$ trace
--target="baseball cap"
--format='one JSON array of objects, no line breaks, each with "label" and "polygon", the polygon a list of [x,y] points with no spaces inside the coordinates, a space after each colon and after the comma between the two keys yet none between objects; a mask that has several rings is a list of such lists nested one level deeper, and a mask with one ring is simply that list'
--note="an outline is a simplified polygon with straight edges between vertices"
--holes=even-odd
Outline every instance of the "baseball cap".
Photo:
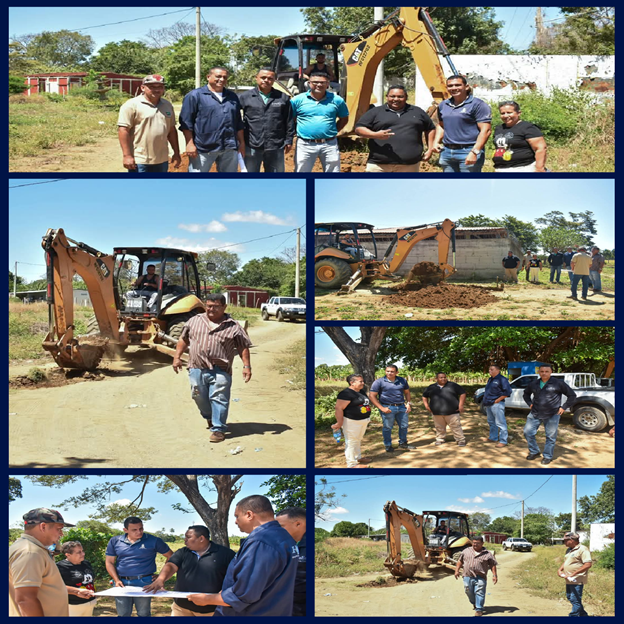
[{"label": "baseball cap", "polygon": [[58,511],[47,508],[37,508],[27,512],[23,515],[24,525],[25,527],[29,526],[33,526],[40,523],[60,523],[67,527],[74,527],[74,524],[70,524],[65,522],[62,516]]},{"label": "baseball cap", "polygon": [[579,534],[578,534],[574,532],[566,532],[563,537],[565,538],[563,539],[574,539],[578,540],[580,538]]},{"label": "baseball cap", "polygon": [[320,56],[326,56],[325,52],[319,52],[316,56],[317,59]]},{"label": "baseball cap", "polygon": [[145,77],[142,81],[142,85],[149,84],[165,84],[164,76],[156,74],[146,76]]}]

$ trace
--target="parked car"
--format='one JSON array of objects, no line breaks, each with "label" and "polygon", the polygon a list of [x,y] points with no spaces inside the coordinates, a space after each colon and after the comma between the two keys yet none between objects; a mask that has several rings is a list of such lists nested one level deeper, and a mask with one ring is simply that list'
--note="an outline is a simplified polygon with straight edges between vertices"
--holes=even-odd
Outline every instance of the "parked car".
[{"label": "parked car", "polygon": [[502,544],[503,550],[522,551],[530,552],[532,549],[532,544],[524,538],[515,538],[511,537],[506,539]]},{"label": "parked car", "polygon": [[263,320],[268,321],[271,316],[275,316],[279,322],[289,319],[297,319],[306,320],[306,304],[305,299],[293,297],[271,297],[269,301],[261,305],[261,313]]},{"label": "parked car", "polygon": [[[605,387],[598,384],[595,375],[591,373],[555,373],[551,376],[562,379],[577,393],[577,398],[571,407],[566,411],[572,414],[574,424],[581,429],[588,431],[597,432],[615,424],[615,387]],[[523,399],[523,394],[530,382],[537,378],[538,374],[530,374],[521,376],[510,382],[512,393],[510,397],[505,400],[506,409],[522,410],[528,413],[530,408]],[[485,409],[482,404],[485,388],[480,388],[475,391],[474,400],[485,414]]]}]

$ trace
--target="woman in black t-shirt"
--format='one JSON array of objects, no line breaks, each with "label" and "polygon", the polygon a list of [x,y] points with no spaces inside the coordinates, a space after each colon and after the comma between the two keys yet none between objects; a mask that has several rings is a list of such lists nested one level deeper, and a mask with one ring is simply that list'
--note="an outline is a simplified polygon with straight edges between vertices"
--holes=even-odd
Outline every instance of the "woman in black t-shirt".
[{"label": "woman in black t-shirt", "polygon": [[546,142],[540,129],[535,125],[520,119],[520,107],[516,102],[507,101],[499,104],[500,115],[503,123],[495,127],[493,135],[495,150],[493,157],[494,169],[499,172],[545,172],[546,152]]},{"label": "woman in black t-shirt", "polygon": [[[62,544],[61,551],[67,558],[57,563],[57,567],[66,586],[94,591],[94,573],[90,563],[85,560],[85,554],[82,544],[78,541],[69,541]],[[69,616],[92,616],[97,601],[95,597],[89,599],[85,599],[72,594],[68,594],[69,608]]]},{"label": "woman in black t-shirt", "polygon": [[364,381],[361,375],[352,374],[347,377],[348,388],[341,391],[338,395],[335,408],[336,422],[331,429],[338,430],[342,428],[345,439],[345,455],[348,468],[368,468],[367,463],[368,459],[361,456],[361,442],[370,419],[371,407],[368,397],[364,391]]}]

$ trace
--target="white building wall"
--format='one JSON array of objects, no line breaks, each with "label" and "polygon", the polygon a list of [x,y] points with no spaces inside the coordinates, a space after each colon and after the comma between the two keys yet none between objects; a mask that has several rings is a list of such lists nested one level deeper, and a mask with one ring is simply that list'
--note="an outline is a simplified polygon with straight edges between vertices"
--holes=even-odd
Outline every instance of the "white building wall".
[{"label": "white building wall", "polygon": [[611,534],[615,534],[615,523],[601,523],[599,524],[590,524],[590,551],[593,553],[604,549],[608,545],[615,542],[615,538],[606,537]]}]

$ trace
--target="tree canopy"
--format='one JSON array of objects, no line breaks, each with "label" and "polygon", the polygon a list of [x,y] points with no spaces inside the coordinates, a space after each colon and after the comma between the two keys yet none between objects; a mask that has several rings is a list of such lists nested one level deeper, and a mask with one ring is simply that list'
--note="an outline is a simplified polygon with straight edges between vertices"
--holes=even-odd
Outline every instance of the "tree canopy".
[{"label": "tree canopy", "polygon": [[580,514],[586,523],[599,522],[608,523],[615,522],[615,475],[607,475],[607,481],[603,482],[599,491],[595,496],[583,496],[578,500]]},{"label": "tree canopy", "polygon": [[153,52],[145,43],[127,40],[123,40],[119,42],[112,42],[108,43],[98,50],[97,54],[93,57],[90,63],[91,69],[102,72],[112,72],[124,74],[139,75],[146,75],[157,72],[157,59]]},{"label": "tree canopy", "polygon": [[22,488],[21,481],[14,477],[9,477],[9,503],[14,501],[19,498],[22,498]]},{"label": "tree canopy", "polygon": [[267,493],[267,497],[273,502],[276,513],[288,507],[306,507],[306,475],[278,475],[272,477],[262,484],[262,486],[269,486]]},{"label": "tree canopy", "polygon": [[87,65],[88,60],[95,46],[95,42],[90,35],[83,35],[77,32],[66,30],[46,31],[33,36],[26,45],[25,56],[29,59],[33,60],[49,69],[63,70],[67,71],[84,69]]}]

